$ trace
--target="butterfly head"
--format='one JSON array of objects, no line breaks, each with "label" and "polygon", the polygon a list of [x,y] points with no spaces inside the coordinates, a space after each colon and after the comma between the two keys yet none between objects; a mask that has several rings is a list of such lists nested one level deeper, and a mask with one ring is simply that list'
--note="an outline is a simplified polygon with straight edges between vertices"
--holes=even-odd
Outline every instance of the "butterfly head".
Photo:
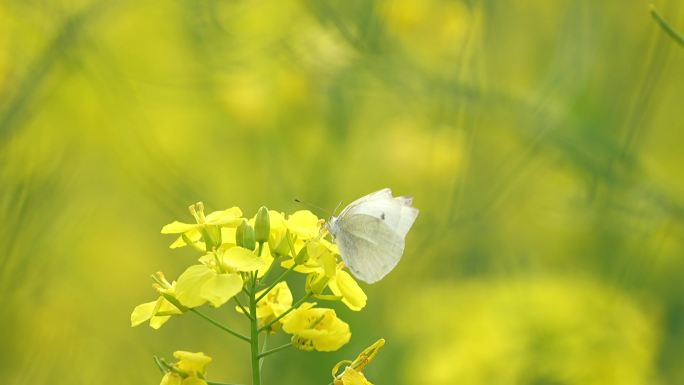
[{"label": "butterfly head", "polygon": [[329,220],[325,223],[325,226],[329,233],[334,237],[336,236],[338,228],[338,225],[339,217],[333,216],[331,216]]}]

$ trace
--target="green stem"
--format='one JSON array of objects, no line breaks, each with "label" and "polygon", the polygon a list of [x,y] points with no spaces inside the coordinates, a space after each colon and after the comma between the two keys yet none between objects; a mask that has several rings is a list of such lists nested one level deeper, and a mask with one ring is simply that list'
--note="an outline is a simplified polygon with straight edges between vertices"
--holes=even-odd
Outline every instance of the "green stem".
[{"label": "green stem", "polygon": [[256,299],[257,303],[267,295],[275,286],[286,278],[294,269],[297,265],[298,264],[293,264],[290,268],[286,270],[276,279],[274,281],[268,288],[263,291],[261,295]]},{"label": "green stem", "polygon": [[234,297],[233,297],[237,305],[246,317],[250,319],[251,320],[254,318],[242,304],[237,296]]},{"label": "green stem", "polygon": [[153,357],[155,363],[163,375],[164,374],[165,374],[167,370],[165,368],[159,358],[155,354]]},{"label": "green stem", "polygon": [[284,317],[292,311],[294,310],[306,300],[310,297],[311,294],[307,294],[307,295],[300,299],[287,310],[283,313],[271,321],[267,324],[263,326],[257,331],[261,332],[267,330],[274,324]]},{"label": "green stem", "polygon": [[240,385],[240,384],[222,383],[223,382],[207,381],[205,380],[207,384],[212,385]]},{"label": "green stem", "polygon": [[262,358],[271,354],[278,352],[287,348],[291,347],[293,345],[290,343],[283,345],[266,351],[260,354],[259,353],[259,358]]},{"label": "green stem", "polygon": [[206,253],[206,250],[201,248],[186,235],[183,233],[181,236],[182,238],[186,243],[188,245],[194,249],[195,250],[201,253]]},{"label": "green stem", "polygon": [[[254,318],[250,319],[250,337],[251,357],[252,379],[252,385],[261,385],[260,377],[259,358],[259,331],[256,318],[255,316]],[[256,314],[257,301],[256,300],[256,273],[253,273],[251,283],[252,287],[249,298],[249,308],[250,314]]]},{"label": "green stem", "polygon": [[228,328],[217,321],[213,319],[201,312],[193,308],[194,309],[188,309],[198,315],[217,327],[242,340],[249,343],[251,339],[243,335]]},{"label": "green stem", "polygon": [[678,32],[672,27],[667,22],[663,17],[659,14],[654,5],[650,5],[651,10],[650,11],[653,18],[668,35],[681,45],[684,46],[684,36]]},{"label": "green stem", "polygon": [[[269,335],[267,332],[264,337],[264,341],[261,348],[260,353],[261,354],[266,350],[268,341]],[[261,358],[259,364],[259,370],[262,371],[263,365],[263,358]]]}]

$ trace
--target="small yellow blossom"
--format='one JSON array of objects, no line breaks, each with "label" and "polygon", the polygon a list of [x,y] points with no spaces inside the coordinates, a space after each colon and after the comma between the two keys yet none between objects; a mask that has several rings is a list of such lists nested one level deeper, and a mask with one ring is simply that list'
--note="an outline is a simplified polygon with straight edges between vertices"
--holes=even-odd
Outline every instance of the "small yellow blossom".
[{"label": "small yellow blossom", "polygon": [[157,272],[153,277],[157,283],[153,286],[160,294],[157,300],[141,304],[135,307],[131,315],[131,326],[135,327],[149,320],[149,325],[154,329],[158,329],[174,315],[179,315],[183,314],[183,310],[178,306],[170,302],[169,299],[173,299],[175,295],[175,286],[176,282],[169,283],[161,272]]},{"label": "small yellow blossom", "polygon": [[[308,258],[307,262],[300,266],[295,266],[295,271],[309,274],[307,281],[307,286],[314,295],[321,299],[330,300],[339,299],[350,309],[354,311],[359,311],[365,307],[367,302],[367,296],[353,277],[343,269],[343,264],[339,262],[337,257],[333,252],[332,244],[321,241],[312,240],[307,243],[307,250]],[[322,294],[326,286],[330,288],[333,296]],[[294,263],[290,260],[283,262],[284,267],[291,267]]]},{"label": "small yellow blossom", "polygon": [[226,249],[219,249],[200,258],[201,265],[194,265],[185,270],[178,279],[176,287],[176,297],[182,305],[191,308],[200,306],[209,301],[213,307],[219,307],[241,291],[244,283],[240,272],[247,272],[259,270],[266,264],[265,260],[255,255],[253,251],[236,246]]},{"label": "small yellow blossom", "polygon": [[269,244],[270,248],[276,255],[283,256],[290,256],[294,257],[306,244],[308,240],[316,238],[320,236],[323,221],[307,210],[301,210],[289,215],[286,220],[284,214],[274,211],[269,211],[270,225]]},{"label": "small yellow blossom", "polygon": [[192,224],[175,221],[164,226],[161,231],[162,234],[181,234],[171,245],[171,248],[181,247],[190,244],[201,249],[206,250],[206,237],[210,238],[212,244],[218,246],[222,243],[222,239],[226,233],[223,229],[228,228],[233,230],[227,234],[232,234],[234,239],[235,228],[242,223],[242,211],[237,207],[233,207],[225,210],[213,212],[205,216],[203,203],[199,202],[189,207],[190,211],[195,219],[196,223]]},{"label": "small yellow blossom", "polygon": [[315,303],[305,303],[284,318],[283,329],[286,333],[293,335],[292,340],[292,344],[300,350],[310,351],[314,350],[321,351],[334,351],[338,349],[349,341],[351,337],[351,333],[348,324],[338,318],[334,310],[322,308],[314,308]]},{"label": "small yellow blossom", "polygon": [[208,385],[204,379],[206,372],[206,367],[213,359],[201,352],[195,353],[183,351],[175,351],[174,356],[178,361],[171,366],[172,370],[166,373],[162,379],[160,385]]},{"label": "small yellow blossom", "polygon": [[[266,296],[257,303],[256,316],[261,325],[266,325],[283,314],[292,306],[293,298],[292,294],[286,282],[285,281],[281,281],[273,287]],[[283,321],[282,319],[270,326],[270,332],[276,332],[280,327]],[[261,296],[266,289],[256,293],[257,298]],[[241,313],[242,311],[241,307],[236,307],[236,310]]]}]

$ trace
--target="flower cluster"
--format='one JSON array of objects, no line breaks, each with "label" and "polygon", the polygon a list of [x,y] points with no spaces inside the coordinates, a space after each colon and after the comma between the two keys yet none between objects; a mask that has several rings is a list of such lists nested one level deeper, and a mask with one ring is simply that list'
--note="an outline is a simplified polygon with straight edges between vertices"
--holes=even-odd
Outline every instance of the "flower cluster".
[{"label": "flower cluster", "polygon": [[[195,223],[175,221],[162,227],[161,233],[177,235],[170,248],[190,247],[200,254],[195,263],[185,269],[175,281],[169,282],[161,272],[152,275],[157,296],[156,300],[136,306],[131,315],[131,326],[137,326],[147,321],[152,328],[158,329],[172,317],[190,312],[195,313],[222,329],[251,344],[253,368],[265,356],[290,346],[306,351],[335,351],[351,339],[350,325],[340,319],[334,310],[318,306],[317,301],[339,301],[355,312],[363,309],[367,301],[366,295],[352,276],[347,272],[334,242],[329,238],[323,221],[307,210],[298,211],[288,215],[262,207],[253,217],[244,217],[242,211],[236,207],[205,214],[202,202],[189,206]],[[162,384],[203,384],[204,367],[211,359],[201,353],[176,352],[177,364],[160,366],[165,373]],[[232,300],[236,311],[250,320],[250,336],[245,336],[210,318],[198,309],[204,305],[220,307]],[[281,331],[290,335],[290,344],[268,351],[259,351],[259,334],[264,333],[274,334]],[[305,276],[304,292],[296,302],[285,279],[294,272]],[[254,374],[253,382],[258,383],[258,369]]]}]

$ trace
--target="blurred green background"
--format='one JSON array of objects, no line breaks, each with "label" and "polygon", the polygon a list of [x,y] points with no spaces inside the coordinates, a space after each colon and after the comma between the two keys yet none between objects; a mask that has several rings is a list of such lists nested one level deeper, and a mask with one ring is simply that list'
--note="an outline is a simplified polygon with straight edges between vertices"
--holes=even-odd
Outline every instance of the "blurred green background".
[{"label": "blurred green background", "polygon": [[[302,208],[292,201],[296,197],[329,208],[388,185],[398,194],[412,194],[422,212],[408,238],[403,263],[380,284],[366,286],[370,304],[361,314],[335,307],[352,328],[352,342],[336,353],[287,352],[266,360],[264,384],[328,384],[330,368],[382,336],[389,342],[365,373],[376,384],[458,384],[465,385],[684,384],[684,150],[684,52],[650,18],[646,1],[532,0],[523,2],[482,0],[285,1],[271,0],[61,1],[3,0],[0,4],[0,371],[4,384],[156,384],[161,378],[150,357],[154,354],[169,357],[174,350],[202,351],[214,357],[208,376],[214,380],[249,384],[247,348],[188,313],[155,332],[147,327],[129,328],[132,307],[155,298],[148,275],[160,269],[174,279],[197,256],[190,250],[169,250],[171,239],[158,233],[162,225],[175,219],[188,220],[187,205],[202,199],[210,211],[239,205],[250,217],[261,204],[287,212]],[[677,0],[656,3],[669,22],[684,30],[684,6]],[[210,313],[235,326],[239,320],[227,306]]]}]

